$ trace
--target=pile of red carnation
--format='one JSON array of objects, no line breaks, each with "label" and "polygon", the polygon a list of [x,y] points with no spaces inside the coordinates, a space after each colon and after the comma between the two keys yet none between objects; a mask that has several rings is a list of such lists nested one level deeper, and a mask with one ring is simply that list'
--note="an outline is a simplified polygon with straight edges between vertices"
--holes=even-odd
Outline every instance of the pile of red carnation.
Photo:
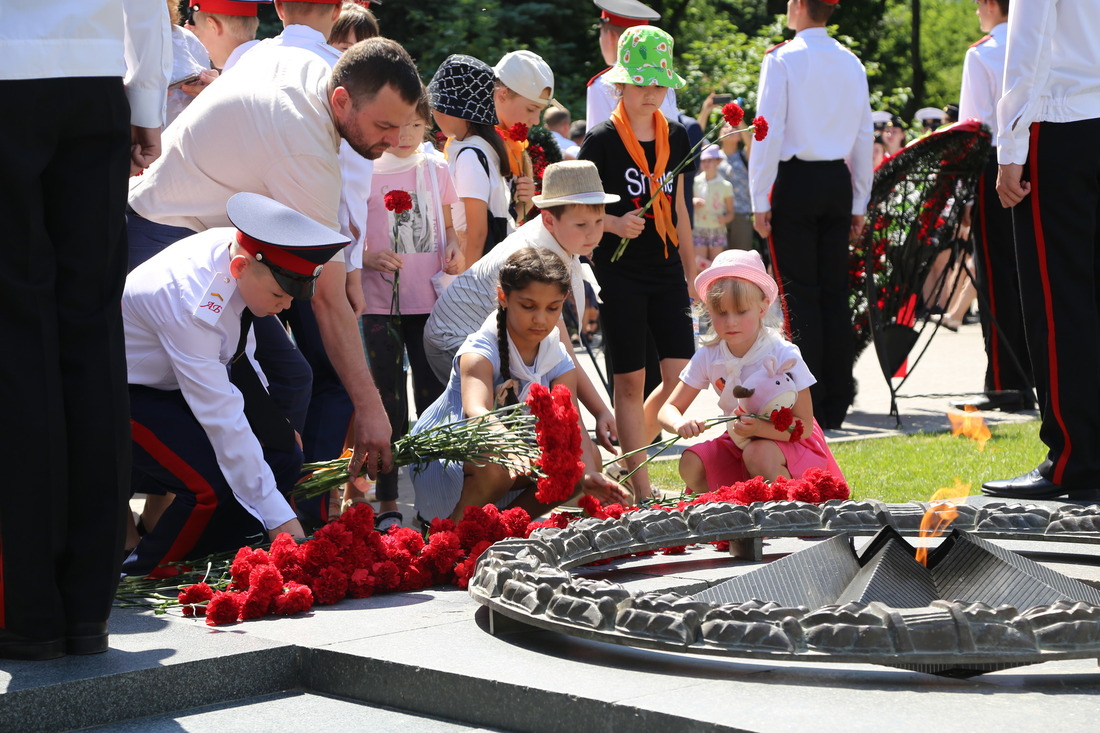
[{"label": "pile of red carnation", "polygon": [[205,615],[208,625],[218,625],[275,615],[290,615],[310,610],[314,604],[329,605],[346,598],[366,598],[376,593],[414,591],[435,585],[454,584],[465,589],[479,556],[494,542],[509,537],[526,537],[535,526],[527,512],[519,507],[501,511],[492,505],[466,508],[463,520],[458,523],[440,519],[433,520],[427,541],[412,528],[394,528],[384,535],[374,530],[374,511],[367,505],[359,503],[322,528],[310,540],[299,544],[286,533],[279,535],[268,550],[241,547],[230,567],[231,583],[222,591],[203,583],[184,587],[177,596],[185,615]]},{"label": "pile of red carnation", "polygon": [[[449,519],[434,519],[426,539],[410,528],[394,528],[384,535],[374,530],[374,513],[369,505],[358,504],[318,531],[312,539],[299,544],[286,533],[279,535],[268,550],[241,547],[230,567],[231,581],[224,590],[216,590],[205,582],[188,586],[179,591],[178,600],[185,615],[205,616],[207,624],[220,625],[269,616],[287,616],[310,610],[314,604],[329,605],[346,598],[366,598],[377,593],[415,591],[435,585],[453,584],[465,589],[480,557],[491,544],[510,537],[526,538],[536,529],[547,527],[562,528],[585,515],[574,513],[553,513],[544,521],[534,522],[523,508],[500,510],[493,505],[466,507],[463,518],[457,525]],[[816,503],[849,497],[848,484],[819,469],[810,469],[799,479],[778,479],[769,485],[759,477],[660,508],[670,511],[682,511],[689,506],[712,502],[747,504],[760,501],[793,500]],[[586,495],[579,502],[586,514],[598,518],[617,518],[639,507],[602,506],[599,501]],[[682,546],[664,549],[666,555],[685,551]]]}]

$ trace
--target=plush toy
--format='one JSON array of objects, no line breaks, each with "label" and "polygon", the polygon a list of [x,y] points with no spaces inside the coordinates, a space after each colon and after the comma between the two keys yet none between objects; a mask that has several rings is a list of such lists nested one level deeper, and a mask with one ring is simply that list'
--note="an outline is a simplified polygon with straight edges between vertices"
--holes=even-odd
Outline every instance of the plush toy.
[{"label": "plush toy", "polygon": [[[760,363],[763,368],[755,371],[741,384],[733,387],[732,394],[738,398],[738,411],[745,414],[770,416],[772,412],[785,408],[793,408],[798,394],[794,381],[788,372],[796,366],[795,359],[790,359],[779,365],[774,357],[769,356]],[[737,421],[730,421],[727,425],[727,432],[738,447],[743,449],[751,439],[736,434],[733,428]]]}]

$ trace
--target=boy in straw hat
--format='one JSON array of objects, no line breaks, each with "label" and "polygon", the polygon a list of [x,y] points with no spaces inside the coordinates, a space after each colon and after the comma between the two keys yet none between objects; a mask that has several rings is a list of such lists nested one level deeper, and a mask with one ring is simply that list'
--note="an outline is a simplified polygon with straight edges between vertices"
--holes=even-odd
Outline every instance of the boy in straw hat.
[{"label": "boy in straw hat", "polygon": [[[435,305],[424,329],[425,352],[434,372],[444,383],[448,379],[456,353],[467,337],[478,330],[497,307],[497,286],[500,270],[510,254],[527,247],[545,248],[555,253],[570,269],[573,292],[579,314],[584,312],[584,294],[579,257],[590,255],[600,242],[603,232],[605,205],[619,202],[619,196],[604,193],[598,172],[592,163],[584,161],[565,161],[548,166],[544,173],[542,194],[532,199],[541,210],[540,216],[522,226],[458,277],[442,294]],[[615,421],[606,405],[582,370],[578,368],[578,398],[596,418],[597,438],[603,446],[612,451],[612,439],[616,437]],[[562,324],[559,330],[566,348],[573,353],[567,330]]]},{"label": "boy in straw hat", "polygon": [[[690,147],[685,127],[668,119],[658,110],[668,88],[681,88],[685,82],[672,68],[673,39],[665,31],[651,26],[628,28],[619,39],[618,64],[604,75],[617,86],[622,98],[609,119],[591,128],[579,152],[579,159],[593,161],[599,171],[606,191],[620,195],[620,201],[608,207],[603,242],[592,258],[603,301],[601,312],[605,342],[614,375],[615,412],[625,452],[643,447],[660,430],[656,413],[675,385],[677,376],[694,352],[692,325],[688,314],[690,285],[696,270],[683,172],[670,179],[669,174],[688,154]],[[645,398],[647,352],[651,338],[660,362],[661,386]],[[632,479],[637,498],[648,498],[651,494],[647,472],[643,467]],[[620,259],[611,260],[621,238],[631,239]],[[638,454],[628,460],[631,469],[644,458]],[[653,198],[653,206],[642,218],[639,211]]]}]

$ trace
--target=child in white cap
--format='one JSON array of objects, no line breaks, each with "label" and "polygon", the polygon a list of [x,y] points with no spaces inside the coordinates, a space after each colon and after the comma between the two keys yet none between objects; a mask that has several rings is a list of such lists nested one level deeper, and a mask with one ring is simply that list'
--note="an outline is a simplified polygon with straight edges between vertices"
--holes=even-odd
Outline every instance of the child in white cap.
[{"label": "child in white cap", "polygon": [[507,147],[514,202],[520,224],[524,220],[535,189],[531,160],[526,151],[528,144],[525,130],[539,124],[543,110],[552,103],[557,104],[553,97],[554,75],[547,63],[532,51],[521,50],[506,53],[494,68],[496,82],[493,96],[498,122],[497,130]]},{"label": "child in white cap", "polygon": [[797,391],[790,428],[781,430],[769,420],[745,416],[728,423],[728,429],[717,438],[687,448],[680,460],[679,473],[692,492],[707,492],[758,476],[770,481],[778,477],[797,478],[811,468],[821,468],[841,480],[843,476],[814,417],[809,387],[817,381],[805,365],[798,347],[786,340],[779,331],[765,324],[765,315],[779,293],[776,283],[767,273],[758,252],[731,250],[720,253],[711,266],[696,277],[695,286],[714,330],[703,338],[704,345],[683,370],[668,402],[661,408],[658,417],[662,427],[683,437],[697,437],[706,427],[702,421],[683,416],[701,390],[711,385],[719,394],[719,408],[723,415],[745,414],[738,405],[737,386],[759,380],[759,372],[771,366],[781,369],[779,377]]}]

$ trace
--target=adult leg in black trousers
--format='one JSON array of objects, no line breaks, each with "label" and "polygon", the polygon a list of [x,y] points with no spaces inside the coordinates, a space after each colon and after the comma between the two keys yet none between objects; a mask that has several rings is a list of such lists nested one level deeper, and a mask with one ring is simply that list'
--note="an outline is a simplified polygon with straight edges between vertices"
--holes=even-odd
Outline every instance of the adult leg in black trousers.
[{"label": "adult leg in black trousers", "polygon": [[1012,209],[1027,339],[1038,393],[1042,422],[1039,435],[1049,451],[1031,479],[990,482],[982,487],[988,492],[1022,496],[1059,495],[1058,488],[1076,493],[1100,489],[1100,339],[1100,303],[1097,286],[1100,269],[1100,119],[1068,123],[1033,123],[1029,153],[1023,177],[1031,182],[1031,194]]},{"label": "adult leg in black trousers", "polygon": [[26,655],[36,658],[107,650],[106,624],[118,579],[130,468],[129,412],[120,304],[126,268],[125,209],[129,167],[130,113],[120,77],[0,81],[0,95],[10,112],[0,117],[0,218],[4,223],[4,243],[0,250],[0,339],[9,352],[0,362],[0,392],[10,423],[0,455],[7,476],[0,492],[0,636],[16,634],[41,643]]},{"label": "adult leg in black trousers", "polygon": [[810,388],[815,414],[824,427],[835,428],[841,425],[853,398],[852,373],[853,364],[850,308],[848,300],[848,245],[852,192],[848,170],[842,161],[810,162],[791,160],[780,164],[772,195],[772,233],[770,245],[773,271],[783,298],[784,314],[792,341],[798,346],[809,369],[818,381]]},{"label": "adult leg in black trousers", "polygon": [[980,178],[972,220],[975,237],[975,284],[980,296],[980,316],[987,362],[984,386],[986,397],[975,404],[981,409],[1031,409],[1034,405],[1031,369],[1025,333],[1012,225],[1012,212],[1001,205],[996,192],[997,161],[994,150]]}]

